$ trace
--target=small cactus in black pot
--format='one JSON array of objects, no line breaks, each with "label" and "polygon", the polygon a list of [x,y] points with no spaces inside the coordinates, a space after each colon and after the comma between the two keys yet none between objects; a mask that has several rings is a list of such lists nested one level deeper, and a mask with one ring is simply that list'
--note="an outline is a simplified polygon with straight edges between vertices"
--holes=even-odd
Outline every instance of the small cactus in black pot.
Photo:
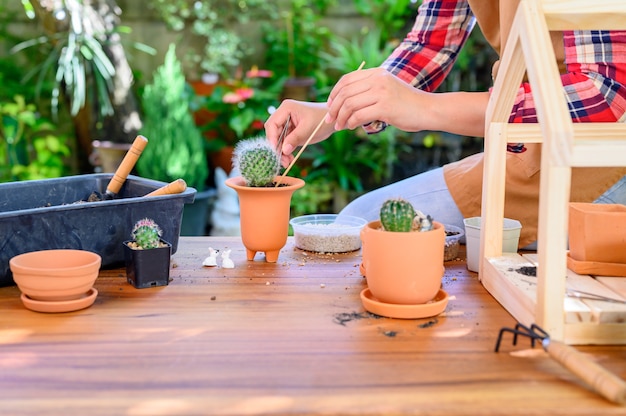
[{"label": "small cactus in black pot", "polygon": [[147,218],[143,218],[136,222],[131,232],[132,240],[124,241],[124,252],[125,256],[127,281],[136,288],[146,288],[160,286],[165,286],[169,284],[170,259],[171,255],[171,244],[161,238],[162,230],[154,220]]},{"label": "small cactus in black pot", "polygon": [[132,238],[136,243],[137,248],[142,249],[148,249],[160,247],[160,240],[162,233],[162,231],[157,223],[147,217],[136,222],[132,230],[131,235]]},{"label": "small cactus in black pot", "polygon": [[400,198],[393,198],[385,201],[381,207],[380,212],[380,219],[382,226],[385,231],[401,232],[420,231],[430,231],[433,227],[433,221],[431,215],[426,215],[419,211],[414,209],[411,203],[404,199]]},{"label": "small cactus in black pot", "polygon": [[280,156],[266,138],[262,137],[245,139],[237,143],[233,153],[233,167],[240,172],[247,186],[256,187],[263,187],[272,185],[275,177],[279,174],[280,168]]}]

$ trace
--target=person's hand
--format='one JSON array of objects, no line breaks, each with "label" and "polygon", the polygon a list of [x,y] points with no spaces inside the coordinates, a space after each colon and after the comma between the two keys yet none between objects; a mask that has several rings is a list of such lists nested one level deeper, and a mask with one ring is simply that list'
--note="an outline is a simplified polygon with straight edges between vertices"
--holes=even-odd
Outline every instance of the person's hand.
[{"label": "person's hand", "polygon": [[[267,139],[275,147],[289,115],[291,117],[290,122],[289,129],[283,141],[281,163],[285,167],[289,165],[294,158],[293,151],[298,147],[303,145],[322,119],[326,116],[327,108],[325,103],[314,103],[298,101],[287,99],[281,103],[279,107],[266,121],[264,126]],[[333,131],[333,125],[324,123],[310,143],[315,143],[326,139]]]},{"label": "person's hand", "polygon": [[430,94],[416,89],[382,68],[369,69],[354,71],[343,76],[333,88],[328,98],[328,115],[327,122],[334,124],[334,130],[354,129],[362,125],[375,121],[382,121],[405,131],[417,131],[426,129],[428,120],[424,115]]}]

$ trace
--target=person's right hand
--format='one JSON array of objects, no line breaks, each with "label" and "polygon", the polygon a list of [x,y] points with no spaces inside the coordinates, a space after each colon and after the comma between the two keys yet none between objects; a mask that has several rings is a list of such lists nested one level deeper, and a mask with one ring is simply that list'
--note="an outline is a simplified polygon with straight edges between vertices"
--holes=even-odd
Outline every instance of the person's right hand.
[{"label": "person's right hand", "polygon": [[[273,146],[275,146],[286,122],[289,115],[291,117],[289,129],[283,141],[281,163],[285,167],[289,165],[294,157],[293,153],[296,148],[302,146],[310,136],[320,122],[326,115],[327,110],[326,103],[313,103],[286,99],[281,104],[277,110],[267,119],[264,125],[267,138]],[[324,123],[309,143],[316,143],[329,137],[334,131],[333,124]]]}]

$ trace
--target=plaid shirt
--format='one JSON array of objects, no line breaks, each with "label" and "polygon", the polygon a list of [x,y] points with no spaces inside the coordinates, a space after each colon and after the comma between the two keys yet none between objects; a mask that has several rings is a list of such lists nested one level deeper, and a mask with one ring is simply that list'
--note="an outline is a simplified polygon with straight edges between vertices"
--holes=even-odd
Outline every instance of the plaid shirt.
[{"label": "plaid shirt", "polygon": [[[561,75],[565,94],[572,118],[576,122],[626,122],[626,31],[565,31],[564,42],[567,72]],[[450,71],[460,51],[475,25],[475,19],[466,0],[425,0],[420,7],[413,28],[404,40],[385,61],[382,66],[402,80],[417,88],[427,91],[435,91]],[[520,87],[510,117],[510,122],[537,122],[536,110],[529,83],[523,83]],[[364,126],[369,133],[380,131],[386,127],[385,123],[378,121]],[[524,151],[524,146],[510,145],[509,151],[519,152]]]}]

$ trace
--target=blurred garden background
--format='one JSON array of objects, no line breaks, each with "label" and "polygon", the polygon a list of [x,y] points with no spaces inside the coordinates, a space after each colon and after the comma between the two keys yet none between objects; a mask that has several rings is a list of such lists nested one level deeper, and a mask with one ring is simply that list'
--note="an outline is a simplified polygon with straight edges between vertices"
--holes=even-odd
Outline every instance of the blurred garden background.
[{"label": "blurred garden background", "polygon": [[[185,0],[0,0],[0,182],[20,181],[112,171],[138,133],[148,137],[149,143],[133,172],[140,176],[169,182],[180,177],[210,200],[203,213],[211,209],[210,199],[216,197],[216,168],[230,172],[230,151],[237,140],[263,134],[263,122],[284,98],[323,101],[338,78],[364,61],[367,67],[378,66],[411,28],[420,1],[400,0],[207,0],[203,1]],[[360,193],[455,160],[482,150],[482,139],[433,132],[405,133],[391,127],[380,134],[368,136],[361,130],[337,132],[326,141],[308,148],[290,174],[304,178],[308,185],[293,196],[292,215],[336,212]],[[441,91],[488,89],[491,67],[495,57],[476,28]],[[212,215],[206,215],[200,231],[188,231],[187,235],[210,234]]]}]

